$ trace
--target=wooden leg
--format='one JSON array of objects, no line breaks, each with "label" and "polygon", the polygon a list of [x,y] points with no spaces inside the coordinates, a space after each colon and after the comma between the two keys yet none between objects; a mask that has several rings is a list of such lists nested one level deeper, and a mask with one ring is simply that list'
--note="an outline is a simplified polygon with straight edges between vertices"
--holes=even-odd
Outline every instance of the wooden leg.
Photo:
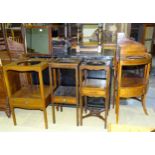
[{"label": "wooden leg", "polygon": [[117,95],[116,100],[116,122],[118,125],[119,119],[119,109],[120,99]]},{"label": "wooden leg", "polygon": [[142,106],[145,114],[148,115],[147,109],[146,106],[146,95],[144,95],[141,97],[142,101]]},{"label": "wooden leg", "polygon": [[83,118],[83,109],[82,96],[80,94],[80,125],[82,126],[83,125],[83,121],[82,116]]},{"label": "wooden leg", "polygon": [[60,106],[60,111],[63,112],[63,106]]},{"label": "wooden leg", "polygon": [[88,97],[84,96],[84,104],[85,108],[84,109],[85,113],[87,113],[87,98]]},{"label": "wooden leg", "polygon": [[9,104],[9,100],[7,96],[6,103],[6,108],[5,112],[8,117],[10,118],[11,117],[11,113]]},{"label": "wooden leg", "polygon": [[7,109],[6,108],[5,113],[9,119],[11,117],[11,113],[9,109]]},{"label": "wooden leg", "polygon": [[59,105],[57,105],[56,108],[57,111],[59,111]]},{"label": "wooden leg", "polygon": [[47,117],[47,113],[46,109],[43,110],[44,116],[44,118],[45,128],[48,129],[48,122]]},{"label": "wooden leg", "polygon": [[107,119],[109,107],[108,108],[109,103],[108,105],[109,101],[110,100],[106,99],[105,104],[105,126],[104,126],[106,129],[107,125]]},{"label": "wooden leg", "polygon": [[112,92],[113,96],[112,103],[113,109],[115,105],[116,93],[116,79],[115,78],[117,77],[114,77],[113,82],[113,91],[112,89],[113,93]]},{"label": "wooden leg", "polygon": [[76,108],[76,114],[77,126],[79,126],[79,107],[77,103]]},{"label": "wooden leg", "polygon": [[11,107],[11,111],[13,119],[14,125],[17,125],[16,120],[14,109],[15,108]]},{"label": "wooden leg", "polygon": [[53,123],[55,124],[56,123],[55,114],[55,106],[53,102],[52,104],[52,111]]}]

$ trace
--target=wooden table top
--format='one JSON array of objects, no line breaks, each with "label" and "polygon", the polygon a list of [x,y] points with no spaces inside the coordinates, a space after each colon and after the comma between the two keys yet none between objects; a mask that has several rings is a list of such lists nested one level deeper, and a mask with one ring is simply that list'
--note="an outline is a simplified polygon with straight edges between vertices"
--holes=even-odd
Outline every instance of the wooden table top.
[{"label": "wooden table top", "polygon": [[7,70],[22,71],[35,71],[42,70],[48,67],[48,63],[44,61],[40,61],[34,60],[36,61],[22,60],[17,60],[19,61],[12,62],[4,66],[4,69]]},{"label": "wooden table top", "polygon": [[67,68],[65,69],[70,68],[75,68],[81,63],[81,59],[75,58],[58,58],[53,61],[49,63],[50,67],[55,68]]}]

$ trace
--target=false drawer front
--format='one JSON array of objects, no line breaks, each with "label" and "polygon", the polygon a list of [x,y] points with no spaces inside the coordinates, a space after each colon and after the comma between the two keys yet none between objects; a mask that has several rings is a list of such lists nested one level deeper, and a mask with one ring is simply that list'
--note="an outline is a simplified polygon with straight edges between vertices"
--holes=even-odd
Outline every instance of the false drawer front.
[{"label": "false drawer front", "polygon": [[83,96],[98,97],[105,97],[105,91],[100,89],[101,88],[91,88],[85,87],[84,89],[84,87],[80,89],[80,92],[82,95]]},{"label": "false drawer front", "polygon": [[76,98],[74,97],[68,97],[64,96],[66,97],[62,96],[55,96],[53,99],[54,103],[61,103],[72,104],[76,104],[77,102]]},{"label": "false drawer front", "polygon": [[33,109],[42,109],[44,106],[42,101],[38,99],[27,99],[17,98],[13,98],[10,100],[10,104],[14,107],[16,107],[30,109],[32,108]]},{"label": "false drawer front", "polygon": [[127,98],[132,97],[142,96],[145,92],[146,90],[145,86],[140,86],[138,87],[122,87],[120,90],[120,96],[123,97]]}]

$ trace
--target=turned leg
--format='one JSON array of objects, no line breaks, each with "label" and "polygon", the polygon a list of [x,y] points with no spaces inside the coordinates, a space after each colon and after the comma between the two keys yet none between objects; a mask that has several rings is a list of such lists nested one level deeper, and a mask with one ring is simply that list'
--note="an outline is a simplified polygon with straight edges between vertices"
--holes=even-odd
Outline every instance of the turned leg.
[{"label": "turned leg", "polygon": [[142,98],[142,106],[145,114],[148,115],[147,109],[146,106],[146,95],[142,95],[141,100]]},{"label": "turned leg", "polygon": [[47,117],[47,113],[46,109],[43,110],[44,116],[44,118],[45,128],[48,129],[48,122]]}]

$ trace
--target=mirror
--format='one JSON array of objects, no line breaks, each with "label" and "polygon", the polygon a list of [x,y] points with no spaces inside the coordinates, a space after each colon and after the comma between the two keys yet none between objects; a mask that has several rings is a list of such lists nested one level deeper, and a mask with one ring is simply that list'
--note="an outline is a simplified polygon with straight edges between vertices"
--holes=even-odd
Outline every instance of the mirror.
[{"label": "mirror", "polygon": [[98,24],[82,24],[82,43],[84,46],[91,45],[89,46],[93,45],[91,46],[97,46],[98,44]]},{"label": "mirror", "polygon": [[26,33],[25,35],[27,51],[28,54],[35,54],[33,55],[37,54],[50,55],[52,54],[52,37],[51,26],[26,26],[25,29],[25,33]]},{"label": "mirror", "polygon": [[154,27],[146,27],[145,33],[144,44],[147,49],[148,52],[150,53],[152,50],[153,36],[154,31]]}]

